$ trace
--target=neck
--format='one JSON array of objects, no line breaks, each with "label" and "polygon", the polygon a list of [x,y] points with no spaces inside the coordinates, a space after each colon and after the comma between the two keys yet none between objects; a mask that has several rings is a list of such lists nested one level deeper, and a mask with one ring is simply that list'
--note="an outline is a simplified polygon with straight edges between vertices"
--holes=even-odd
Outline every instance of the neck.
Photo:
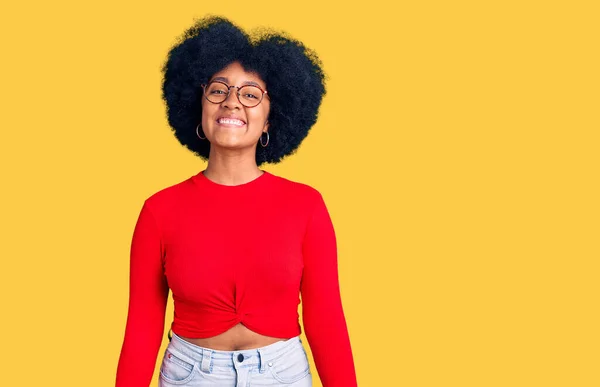
[{"label": "neck", "polygon": [[239,154],[235,155],[229,155],[218,152],[212,152],[211,148],[208,164],[204,172],[205,176],[216,183],[226,185],[234,185],[243,184],[255,179],[263,173],[257,166],[254,153],[250,156],[244,156]]}]

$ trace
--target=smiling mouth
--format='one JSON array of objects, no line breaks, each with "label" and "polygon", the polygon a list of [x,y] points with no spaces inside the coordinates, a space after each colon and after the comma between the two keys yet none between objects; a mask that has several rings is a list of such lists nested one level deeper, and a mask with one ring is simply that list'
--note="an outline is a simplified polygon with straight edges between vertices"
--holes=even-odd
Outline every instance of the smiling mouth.
[{"label": "smiling mouth", "polygon": [[219,118],[217,121],[219,124],[228,126],[241,127],[245,125],[245,122],[241,120],[232,118]]}]

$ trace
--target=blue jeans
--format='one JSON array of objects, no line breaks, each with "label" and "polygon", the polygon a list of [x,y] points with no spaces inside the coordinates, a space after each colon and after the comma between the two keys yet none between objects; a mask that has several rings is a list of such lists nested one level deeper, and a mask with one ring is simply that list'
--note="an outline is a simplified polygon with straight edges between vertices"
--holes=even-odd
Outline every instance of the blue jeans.
[{"label": "blue jeans", "polygon": [[198,346],[188,342],[173,333],[173,337],[165,351],[160,369],[159,387],[182,386],[207,387],[287,386],[294,387],[311,387],[313,382],[306,353],[299,336],[254,349],[231,351],[222,351]]}]

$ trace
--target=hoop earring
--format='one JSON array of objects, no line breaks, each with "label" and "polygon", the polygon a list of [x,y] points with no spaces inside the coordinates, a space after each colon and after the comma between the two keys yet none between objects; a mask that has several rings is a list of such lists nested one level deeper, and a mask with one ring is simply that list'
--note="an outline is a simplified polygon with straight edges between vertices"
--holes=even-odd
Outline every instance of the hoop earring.
[{"label": "hoop earring", "polygon": [[199,129],[201,124],[197,124],[199,125],[196,128],[196,133],[199,139],[200,138],[201,140],[205,140],[207,138],[205,137],[201,137],[199,133]]},{"label": "hoop earring", "polygon": [[268,132],[263,132],[263,134],[266,133],[267,135],[267,139],[266,144],[265,142],[264,144],[262,140],[263,136],[261,133],[260,142],[263,147],[266,147],[268,145],[270,137]]}]

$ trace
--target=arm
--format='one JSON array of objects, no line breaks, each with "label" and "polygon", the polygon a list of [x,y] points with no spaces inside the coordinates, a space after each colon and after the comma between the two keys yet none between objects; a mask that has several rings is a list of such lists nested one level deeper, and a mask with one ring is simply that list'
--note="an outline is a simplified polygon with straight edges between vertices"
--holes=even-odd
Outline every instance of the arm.
[{"label": "arm", "polygon": [[341,300],[338,277],[336,236],[328,211],[320,193],[308,224],[303,244],[304,268],[301,286],[303,318],[304,329],[313,355],[318,373],[324,387],[352,387],[357,386],[353,357]]},{"label": "arm", "polygon": [[164,254],[164,248],[159,229],[146,201],[141,210],[133,234],[130,253],[130,278],[128,314],[124,338],[117,369],[116,382],[116,387],[148,387],[151,382],[164,331],[164,321],[169,289],[163,271],[162,259]]}]

